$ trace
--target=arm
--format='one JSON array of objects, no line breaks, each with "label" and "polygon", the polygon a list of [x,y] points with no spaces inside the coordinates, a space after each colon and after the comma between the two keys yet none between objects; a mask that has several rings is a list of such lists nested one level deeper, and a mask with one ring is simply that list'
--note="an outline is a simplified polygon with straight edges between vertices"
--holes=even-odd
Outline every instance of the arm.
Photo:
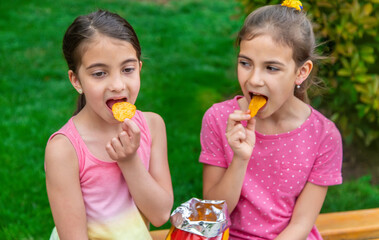
[{"label": "arm", "polygon": [[279,240],[289,239],[293,240],[300,239],[306,239],[310,232],[315,222],[323,204],[327,191],[328,187],[316,185],[308,182],[299,196],[295,205],[292,217],[288,226],[280,233],[276,239]]},{"label": "arm", "polygon": [[128,185],[131,194],[137,206],[140,210],[154,226],[159,226],[164,224],[169,218],[173,203],[173,194],[170,173],[167,158],[167,146],[165,125],[163,120],[159,115],[151,113],[144,113],[150,129],[152,139],[151,156],[149,170],[148,172],[136,153],[139,146],[140,134],[138,126],[131,120],[124,121],[124,131],[120,133],[119,137],[112,139],[112,143],[107,145],[107,150],[111,157],[118,162],[119,166]]},{"label": "arm", "polygon": [[248,161],[244,161],[236,160],[233,157],[233,160],[229,167],[226,169],[220,167],[204,164],[203,169],[203,193],[204,199],[217,200],[225,200],[227,204],[229,214],[233,211],[237,204],[238,203],[247,166]]},{"label": "arm", "polygon": [[75,150],[68,139],[62,135],[57,135],[47,144],[45,152],[46,176],[46,184],[49,201],[54,220],[60,240],[71,239],[88,239],[87,232],[87,226],[85,208],[79,182],[79,169],[78,162]]},{"label": "arm", "polygon": [[[203,194],[205,199],[226,200],[229,214],[233,211],[239,200],[245,174],[255,143],[255,119],[252,119],[249,114],[241,111],[236,111],[229,116],[226,132],[226,136],[229,144],[233,151],[234,155],[231,163],[227,169],[222,168],[205,164],[203,168]],[[244,120],[248,120],[248,124],[245,129],[241,123]]]}]

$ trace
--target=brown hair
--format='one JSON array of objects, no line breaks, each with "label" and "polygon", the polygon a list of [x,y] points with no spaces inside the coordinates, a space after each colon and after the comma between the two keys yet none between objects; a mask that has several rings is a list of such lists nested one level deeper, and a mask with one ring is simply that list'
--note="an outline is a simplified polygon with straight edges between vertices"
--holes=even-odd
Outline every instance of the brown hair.
[{"label": "brown hair", "polygon": [[268,34],[273,38],[275,42],[289,46],[293,51],[293,58],[297,67],[302,66],[307,60],[311,60],[315,66],[308,78],[299,87],[294,89],[294,95],[303,101],[309,103],[307,91],[310,86],[316,84],[315,74],[317,61],[324,58],[315,53],[316,44],[312,24],[303,11],[299,11],[293,8],[279,5],[269,5],[257,9],[248,15],[243,26],[238,34],[236,43],[238,47],[242,40],[250,40],[262,34]]},{"label": "brown hair", "polygon": [[[116,14],[103,10],[99,10],[86,15],[77,17],[74,21],[68,28],[64,36],[62,50],[69,69],[76,73],[77,73],[77,68],[81,62],[81,56],[84,51],[84,43],[88,42],[98,34],[126,41],[130,43],[136,51],[138,60],[140,60],[141,54],[141,47],[137,36],[132,26],[123,18]],[[81,94],[78,99],[77,108],[73,115],[78,113],[86,104],[85,95]]]}]

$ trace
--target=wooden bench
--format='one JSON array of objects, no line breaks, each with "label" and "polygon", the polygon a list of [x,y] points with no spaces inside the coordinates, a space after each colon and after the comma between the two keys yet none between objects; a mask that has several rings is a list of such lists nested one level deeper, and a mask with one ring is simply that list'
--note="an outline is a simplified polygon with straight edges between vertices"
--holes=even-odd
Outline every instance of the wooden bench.
[{"label": "wooden bench", "polygon": [[316,225],[321,234],[325,240],[360,239],[379,239],[379,208],[370,209],[349,211],[342,212],[326,213],[320,214],[316,221]]},{"label": "wooden bench", "polygon": [[[366,239],[375,240],[379,240],[379,208],[370,209],[349,211],[342,212],[324,213],[319,215],[316,221],[316,225],[319,231],[325,240],[368,240]],[[153,240],[165,240],[169,229],[165,229],[161,230],[155,230],[150,232]]]}]

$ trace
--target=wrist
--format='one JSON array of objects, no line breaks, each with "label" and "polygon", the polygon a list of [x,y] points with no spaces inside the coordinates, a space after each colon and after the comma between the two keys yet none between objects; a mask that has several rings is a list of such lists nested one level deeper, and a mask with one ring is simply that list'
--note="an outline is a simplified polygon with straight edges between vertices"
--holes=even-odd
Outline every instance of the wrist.
[{"label": "wrist", "polygon": [[235,158],[235,161],[249,162],[250,159],[252,155],[252,150],[250,153],[250,151],[248,152],[241,152],[243,153],[234,152],[233,159],[234,160]]},{"label": "wrist", "polygon": [[250,157],[246,157],[235,155],[234,154],[232,161],[231,165],[232,164],[233,164],[239,167],[247,167],[248,163],[249,163]]},{"label": "wrist", "polygon": [[118,160],[117,161],[118,165],[131,165],[136,163],[136,161],[137,163],[139,158],[136,152],[134,153],[129,155],[123,158],[121,158]]}]

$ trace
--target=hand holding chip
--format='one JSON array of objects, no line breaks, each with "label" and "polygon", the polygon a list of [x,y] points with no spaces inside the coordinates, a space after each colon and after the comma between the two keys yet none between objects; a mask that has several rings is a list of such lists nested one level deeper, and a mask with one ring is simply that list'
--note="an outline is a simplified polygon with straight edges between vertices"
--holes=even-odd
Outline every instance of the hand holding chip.
[{"label": "hand holding chip", "polygon": [[132,158],[136,156],[137,150],[140,145],[140,130],[137,124],[129,119],[134,116],[136,109],[135,105],[125,102],[120,103],[113,104],[112,110],[116,119],[122,122],[122,130],[117,137],[112,138],[110,142],[106,145],[106,149],[110,157],[114,160],[118,162],[122,162]]},{"label": "hand holding chip", "polygon": [[[247,161],[249,160],[255,145],[255,126],[256,120],[247,113],[240,110],[236,110],[236,111],[229,115],[226,131],[226,137],[228,141],[229,145],[232,149],[236,158]],[[247,126],[245,127],[243,126],[242,121],[247,121]]]}]

